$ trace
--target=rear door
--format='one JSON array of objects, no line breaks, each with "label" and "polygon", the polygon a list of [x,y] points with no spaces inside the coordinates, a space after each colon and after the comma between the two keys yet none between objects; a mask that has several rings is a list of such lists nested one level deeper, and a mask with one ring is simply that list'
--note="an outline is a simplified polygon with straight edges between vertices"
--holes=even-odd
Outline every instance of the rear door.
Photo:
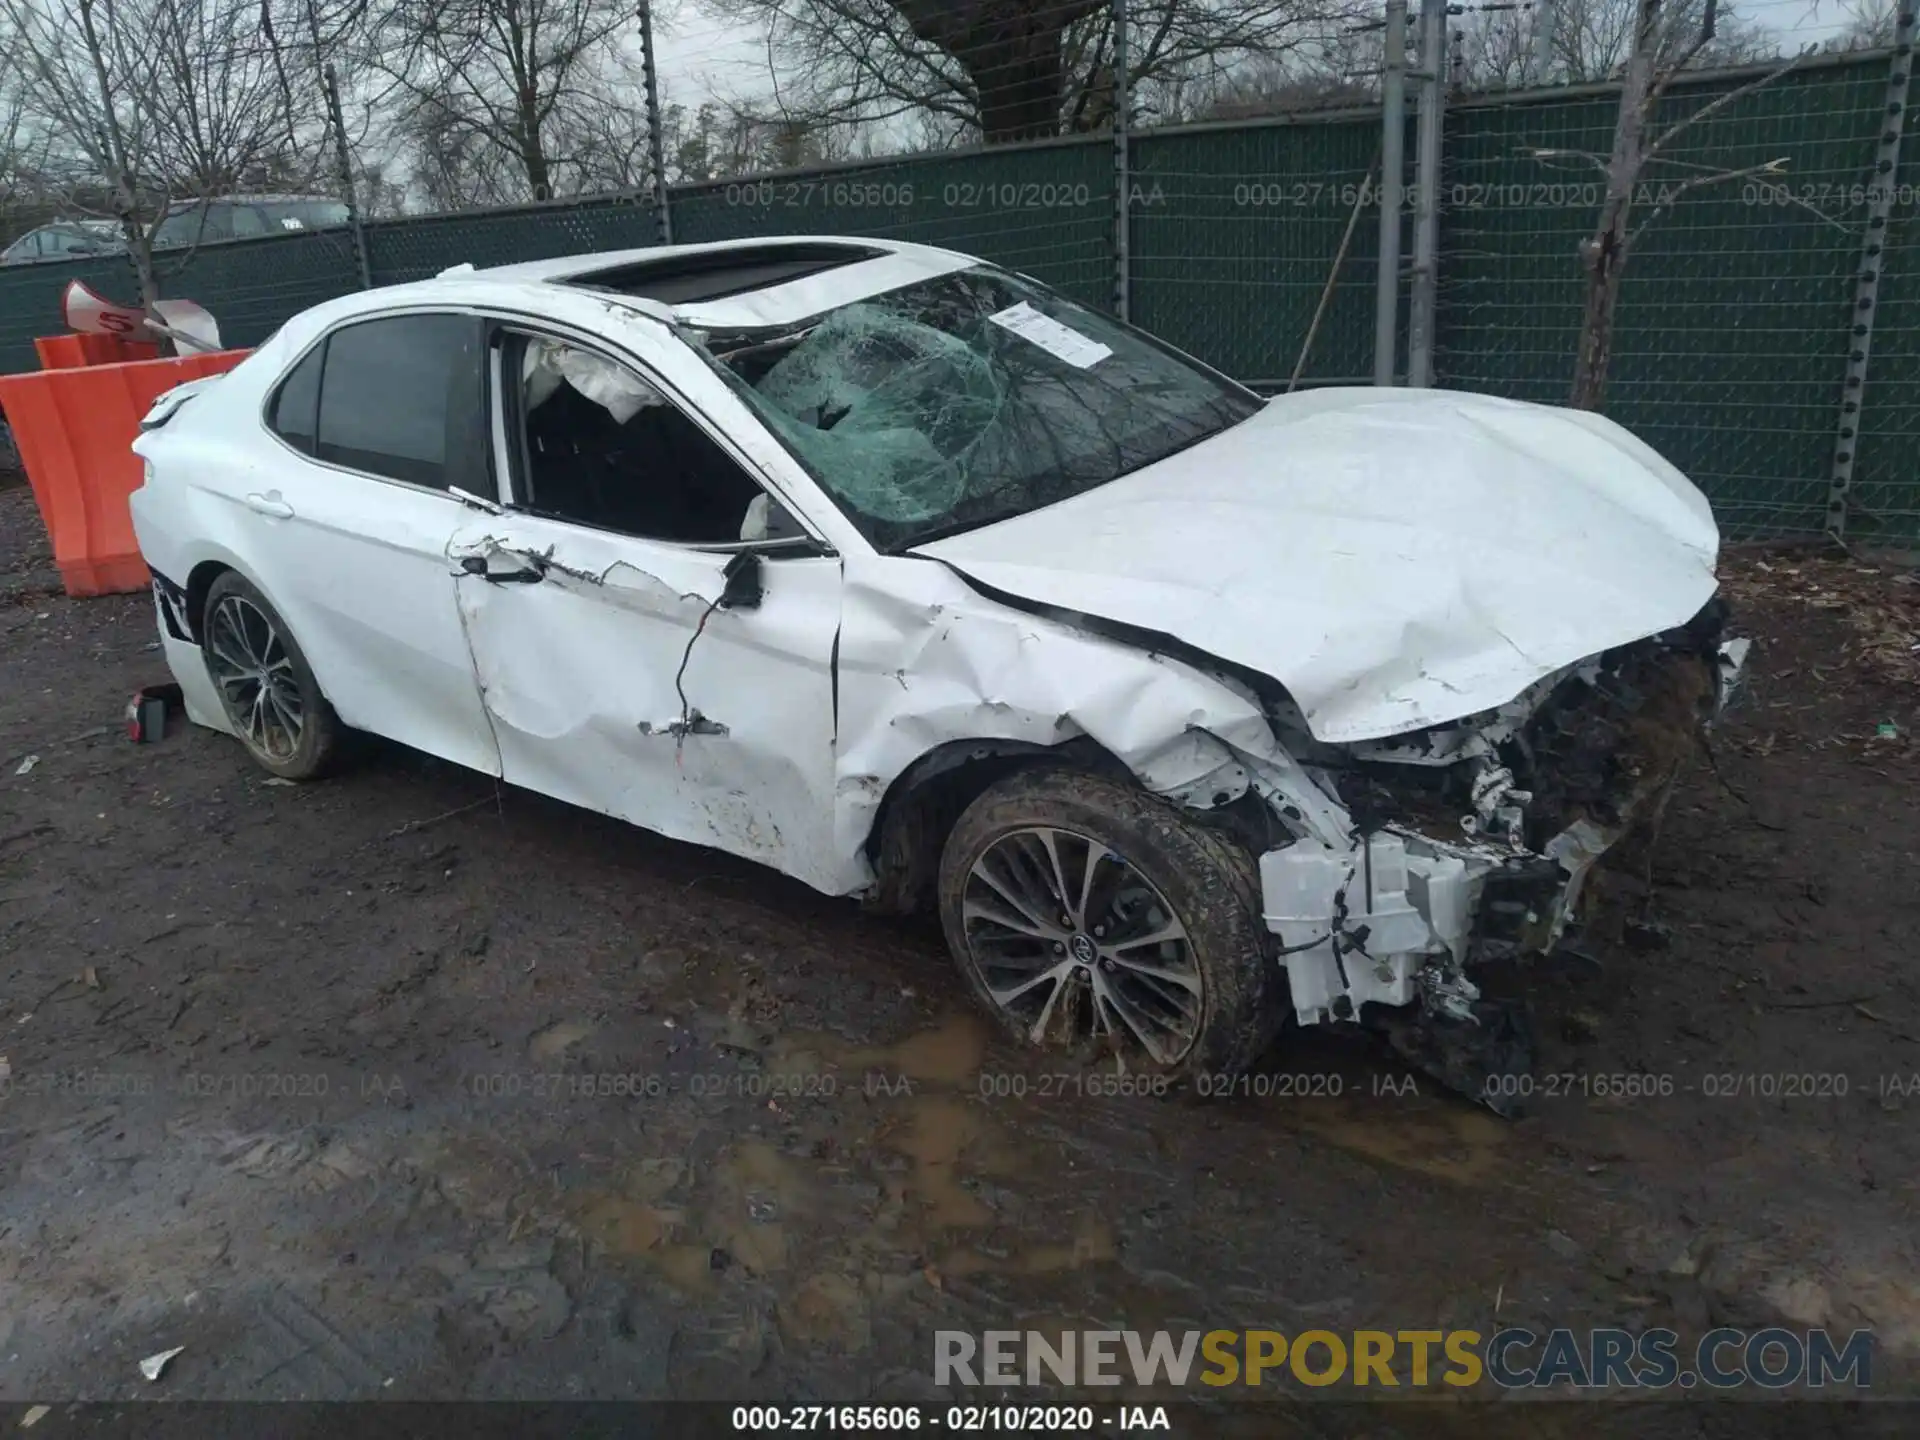
[{"label": "rear door", "polygon": [[485,497],[494,486],[485,443],[482,321],[471,315],[423,310],[355,321],[334,329],[311,349],[269,396],[265,420],[285,449],[282,462],[251,477],[252,485],[240,498],[255,517],[249,537],[258,578],[291,627],[341,720],[460,764],[498,775],[498,759],[472,670],[447,548],[469,510],[454,489]]}]

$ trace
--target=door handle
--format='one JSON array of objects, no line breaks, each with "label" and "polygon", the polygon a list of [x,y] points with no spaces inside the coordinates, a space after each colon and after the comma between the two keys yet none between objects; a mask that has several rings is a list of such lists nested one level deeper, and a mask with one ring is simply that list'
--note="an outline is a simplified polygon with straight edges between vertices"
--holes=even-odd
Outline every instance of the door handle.
[{"label": "door handle", "polygon": [[542,569],[532,566],[514,571],[494,572],[490,570],[485,556],[471,555],[462,558],[462,569],[464,573],[481,578],[493,584],[525,584],[538,583],[544,580],[546,574]]},{"label": "door handle", "polygon": [[269,495],[254,493],[246,494],[245,501],[248,508],[259,514],[280,519],[288,519],[294,517],[293,507],[280,498],[277,491]]}]

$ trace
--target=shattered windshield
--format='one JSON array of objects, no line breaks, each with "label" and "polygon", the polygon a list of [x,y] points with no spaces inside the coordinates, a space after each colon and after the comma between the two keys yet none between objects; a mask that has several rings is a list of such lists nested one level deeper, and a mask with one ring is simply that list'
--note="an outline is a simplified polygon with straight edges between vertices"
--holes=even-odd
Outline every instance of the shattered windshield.
[{"label": "shattered windshield", "polygon": [[870,541],[887,551],[1009,518],[1095,488],[1239,422],[1257,411],[1260,399],[1127,328],[1035,285],[982,266],[872,297],[790,328],[692,335]]}]

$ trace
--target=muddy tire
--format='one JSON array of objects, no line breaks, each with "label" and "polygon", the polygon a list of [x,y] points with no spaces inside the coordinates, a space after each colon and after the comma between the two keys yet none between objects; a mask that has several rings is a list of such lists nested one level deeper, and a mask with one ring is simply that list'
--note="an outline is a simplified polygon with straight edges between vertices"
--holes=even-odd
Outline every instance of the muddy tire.
[{"label": "muddy tire", "polygon": [[976,997],[1012,1034],[1032,1044],[1090,1062],[1119,1053],[1127,1070],[1181,1078],[1243,1072],[1259,1057],[1283,1019],[1283,979],[1259,916],[1257,872],[1252,857],[1234,842],[1122,779],[1051,767],[1021,772],[991,786],[962,814],[945,844],[939,875],[939,912],[950,948]]},{"label": "muddy tire", "polygon": [[288,626],[257,588],[235,572],[226,572],[215,581],[208,592],[201,621],[202,648],[208,671],[236,735],[259,766],[284,779],[307,780],[323,776],[337,755],[342,728]]}]

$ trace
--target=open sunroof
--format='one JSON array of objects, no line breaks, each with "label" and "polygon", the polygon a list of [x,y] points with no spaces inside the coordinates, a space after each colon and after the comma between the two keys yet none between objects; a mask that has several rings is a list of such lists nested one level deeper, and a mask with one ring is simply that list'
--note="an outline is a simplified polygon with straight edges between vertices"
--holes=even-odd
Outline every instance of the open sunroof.
[{"label": "open sunroof", "polygon": [[881,257],[887,252],[869,247],[841,244],[803,243],[744,247],[671,256],[573,276],[565,283],[650,299],[669,305],[714,301],[779,285],[854,263]]}]

